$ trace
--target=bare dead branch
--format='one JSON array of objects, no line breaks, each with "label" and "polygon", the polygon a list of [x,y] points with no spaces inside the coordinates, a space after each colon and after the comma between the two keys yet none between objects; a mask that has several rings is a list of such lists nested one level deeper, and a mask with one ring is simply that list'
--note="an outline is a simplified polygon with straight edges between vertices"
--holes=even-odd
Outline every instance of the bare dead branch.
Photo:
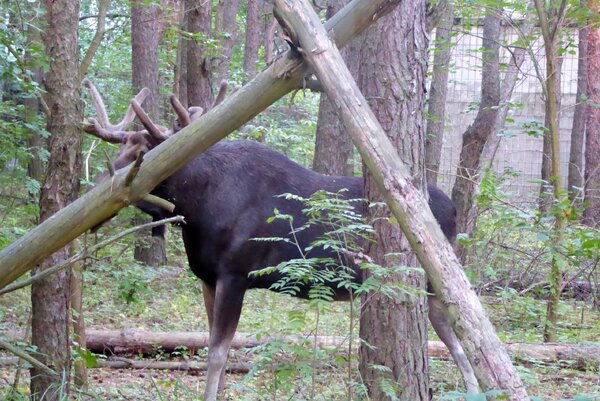
[{"label": "bare dead branch", "polygon": [[106,31],[105,26],[107,10],[111,0],[100,0],[98,7],[98,11],[97,28],[91,43],[80,65],[79,70],[79,77],[81,81],[86,74],[88,70],[92,60],[97,50],[98,49]]},{"label": "bare dead branch", "polygon": [[135,162],[131,169],[129,170],[125,179],[125,186],[129,188],[131,184],[137,175],[140,169],[141,165],[142,164],[145,152],[141,151],[138,154]]},{"label": "bare dead branch", "polygon": [[54,376],[58,376],[58,373],[35,358],[26,352],[14,346],[8,342],[0,338],[0,348],[3,348],[21,359],[26,361],[39,370],[43,371],[47,374]]},{"label": "bare dead branch", "polygon": [[175,209],[175,205],[172,203],[164,199],[157,196],[150,194],[146,194],[142,199],[147,202],[154,205],[159,207],[167,211],[172,213]]},{"label": "bare dead branch", "polygon": [[[99,250],[125,236],[138,231],[151,228],[165,224],[179,222],[185,222],[183,216],[176,216],[174,217],[168,218],[153,222],[140,225],[126,230],[118,234],[100,242],[88,249],[84,249],[68,259],[41,272],[25,280],[6,286],[0,290],[0,295],[8,293],[27,286],[52,274],[70,266],[75,263],[95,253]],[[0,344],[0,348],[4,345]]]},{"label": "bare dead branch", "polygon": [[107,168],[109,172],[109,176],[112,177],[114,177],[115,173],[115,169],[111,159],[106,150],[104,148],[104,156],[105,154]]}]

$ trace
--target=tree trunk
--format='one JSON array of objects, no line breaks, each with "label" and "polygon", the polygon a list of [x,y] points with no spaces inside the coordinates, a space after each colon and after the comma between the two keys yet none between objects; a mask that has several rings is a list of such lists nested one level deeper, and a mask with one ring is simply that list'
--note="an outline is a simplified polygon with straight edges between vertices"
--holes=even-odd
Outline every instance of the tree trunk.
[{"label": "tree trunk", "polygon": [[[44,164],[41,157],[41,152],[47,145],[46,141],[35,129],[28,129],[27,145],[31,153],[27,168],[28,176],[40,183],[43,181],[44,175]],[[24,101],[24,121],[28,124],[35,125],[40,112],[40,99],[36,96],[28,96]],[[42,73],[40,69],[36,69],[33,73],[35,82],[42,83]]]},{"label": "tree trunk", "polygon": [[[584,223],[592,227],[597,227],[600,223],[600,109],[596,107],[590,107],[590,111],[587,117],[585,157],[585,200],[587,204],[584,214]],[[587,59],[588,57],[588,96],[591,102],[595,104],[600,104],[600,28],[590,28],[589,33]],[[600,10],[600,6],[597,0],[589,0],[591,10],[597,14]]]},{"label": "tree trunk", "polygon": [[219,81],[228,78],[231,60],[236,42],[237,36],[237,14],[239,7],[239,0],[219,0],[218,5],[218,22],[216,29],[216,33],[220,38],[220,48],[221,57],[217,68]]},{"label": "tree trunk", "polygon": [[[133,0],[131,4],[132,42],[132,84],[134,94],[146,86],[150,92],[143,105],[146,112],[154,121],[158,121],[160,104],[159,99],[159,74],[158,49],[160,40],[161,26],[159,12],[159,6],[155,4],[147,4],[139,0]],[[135,260],[150,266],[158,266],[167,263],[165,240],[164,236],[151,236],[150,230],[138,233],[135,244],[134,255]],[[139,217],[134,224],[140,224],[150,221],[149,217],[143,218]]]},{"label": "tree trunk", "polygon": [[273,52],[275,33],[278,26],[277,19],[273,18],[270,23],[265,33],[264,40],[265,52],[265,62],[268,66],[273,62],[274,50]]},{"label": "tree trunk", "polygon": [[261,32],[260,27],[260,4],[261,0],[248,0],[247,9],[245,34],[244,51],[244,57],[243,66],[246,77],[245,83],[256,75],[258,58],[260,43],[260,36]]},{"label": "tree trunk", "polygon": [[[500,10],[492,8],[488,10],[484,19],[483,36],[483,64],[481,90],[481,102],[479,110],[473,124],[464,131],[459,164],[457,168],[456,179],[452,192],[452,198],[457,210],[457,233],[470,232],[473,226],[473,221],[468,217],[474,202],[474,195],[476,184],[476,178],[479,173],[481,157],[485,144],[492,134],[498,113],[498,106],[500,102],[499,40],[501,31],[500,20]],[[466,256],[466,251],[462,248],[459,252],[460,257],[463,261]]]},{"label": "tree trunk", "polygon": [[[545,214],[550,213],[552,206],[554,195],[553,184],[554,180],[553,171],[553,143],[552,132],[550,126],[552,124],[551,120],[553,117],[546,108],[545,119],[545,125],[546,131],[543,137],[542,166],[541,164],[541,183],[539,205],[540,211]],[[556,88],[556,103],[554,107],[558,114],[555,119],[560,120],[561,94],[561,82],[562,58],[554,55],[549,57],[556,57],[555,66],[557,72],[553,76],[556,82],[554,85]],[[550,101],[546,98],[546,102]],[[560,155],[557,157],[560,159]],[[560,183],[560,175],[559,180]]]},{"label": "tree trunk", "polygon": [[425,165],[427,182],[436,186],[439,170],[444,132],[448,76],[450,59],[452,47],[451,40],[451,35],[454,19],[453,6],[449,4],[442,9],[438,24],[437,23],[433,67],[433,72],[428,103],[428,116],[427,127],[425,137]]},{"label": "tree trunk", "polygon": [[[548,130],[545,136],[550,139],[551,149],[551,170],[547,178],[552,186],[552,193],[548,208],[554,204],[560,204],[564,199],[561,189],[560,146],[559,116],[560,70],[562,62],[558,54],[558,37],[563,28],[560,24],[564,16],[556,14],[556,10],[549,8],[540,0],[535,0],[535,5],[544,42],[546,66],[546,77],[544,84],[546,121]],[[562,267],[567,261],[562,260],[561,249],[563,245],[564,230],[566,226],[566,219],[563,211],[557,208],[553,212],[555,220],[553,236],[551,240],[552,252],[552,259],[548,279],[550,283],[550,294],[547,304],[547,313],[543,336],[545,342],[557,342],[556,324],[558,319],[558,310],[563,288],[563,278]],[[542,156],[547,157],[547,152]]]},{"label": "tree trunk", "polygon": [[[485,161],[486,165],[491,167],[495,157],[496,152],[502,139],[500,133],[505,125],[506,118],[510,109],[510,101],[516,83],[521,74],[521,67],[527,54],[527,47],[518,47],[513,50],[511,60],[504,75],[504,79],[502,80],[500,92],[501,100],[500,106],[492,132],[496,133],[487,140],[483,150],[482,161]],[[525,15],[524,20],[530,22],[525,22],[521,27],[522,37],[531,37],[534,28],[532,16],[529,13]]]},{"label": "tree trunk", "polygon": [[[423,154],[425,122],[424,118],[425,84],[427,65],[426,2],[418,0],[404,0],[396,11],[368,30],[361,39],[357,53],[353,55],[361,67],[357,80],[358,85],[401,158],[411,169],[412,181],[417,188],[423,188],[425,183]],[[361,342],[359,367],[362,379],[367,387],[371,399],[380,400],[395,399],[390,392],[391,387],[397,399],[410,401],[429,400],[428,359],[425,351],[427,340],[427,311],[426,298],[412,294],[400,294],[392,299],[382,293],[370,293],[363,297],[360,325]],[[365,216],[375,230],[375,242],[370,242],[367,251],[374,262],[382,266],[418,266],[418,262],[408,242],[387,208],[367,208]],[[415,272],[403,274],[392,273],[383,280],[389,284],[400,281],[422,290],[426,287],[424,276]],[[383,197],[365,168],[365,194],[369,202],[383,202]],[[371,277],[371,272],[365,270],[364,279]],[[381,369],[382,365],[389,369],[389,373]],[[391,253],[398,255],[393,257],[385,256]]]},{"label": "tree trunk", "polygon": [[[40,221],[45,220],[77,198],[81,171],[81,156],[82,140],[78,125],[83,118],[79,87],[78,72],[79,63],[78,32],[79,2],[64,0],[46,0],[45,4],[47,27],[43,37],[47,56],[51,60],[50,69],[45,76],[46,101],[51,112],[47,122],[47,129],[51,134],[49,145],[50,156],[46,178],[41,190],[40,209]],[[32,306],[32,341],[42,362],[59,372],[60,376],[51,376],[37,369],[31,368],[31,393],[34,400],[58,401],[64,395],[69,393],[70,359],[69,338],[70,316],[69,304],[71,275],[68,269],[40,281],[33,285],[31,294]],[[34,270],[34,274],[69,257],[69,246],[56,252]]]},{"label": "tree trunk", "polygon": [[[187,74],[187,61],[188,43],[189,39],[187,39],[185,33],[181,35],[178,41],[177,53],[176,58],[176,63],[174,71],[174,93],[180,101],[183,106],[187,108],[189,104],[188,99]],[[189,24],[188,21],[189,16],[185,8],[188,2],[184,0],[180,1],[179,21],[179,25],[182,32],[186,32]]]},{"label": "tree trunk", "polygon": [[[483,390],[502,389],[508,400],[529,400],[526,390],[458,262],[451,246],[443,234],[430,209],[423,193],[412,184],[413,179],[377,120],[351,76],[331,38],[339,38],[340,31],[327,34],[321,25],[318,17],[307,2],[294,0],[275,0],[275,11],[286,30],[287,37],[295,41],[293,45],[305,50],[296,54],[307,59],[336,108],[346,128],[397,221],[427,274],[438,300],[442,304],[471,364]],[[388,381],[388,389],[395,391],[396,387]],[[369,1],[364,5],[373,5]]]},{"label": "tree trunk", "polygon": [[[577,89],[576,102],[573,119],[569,157],[568,179],[567,186],[569,193],[569,199],[579,205],[583,196],[582,189],[584,187],[583,174],[583,146],[585,138],[587,115],[589,111],[589,104],[583,99],[587,97],[588,65],[588,35],[589,29],[586,25],[579,29],[578,36],[578,60]],[[580,0],[581,9],[587,8],[587,0]]]},{"label": "tree trunk", "polygon": [[[353,151],[353,147],[351,139],[345,131],[333,107],[326,94],[322,92],[320,100],[319,114],[315,139],[315,150],[313,162],[313,170],[328,175],[353,175],[352,155]],[[355,56],[353,60],[348,56],[354,52],[350,48],[352,44],[340,51],[354,76],[356,76],[357,70],[357,61]],[[327,10],[327,18],[330,18],[338,12],[346,4],[346,0],[333,0],[328,3]]]},{"label": "tree trunk", "polygon": [[[86,342],[85,321],[83,311],[84,311],[83,304],[84,273],[85,263],[78,262],[72,266],[71,296],[70,294],[71,311],[73,330],[73,339],[76,344],[76,348],[84,350],[87,349]],[[88,384],[87,367],[85,359],[80,359],[74,362],[74,383],[78,388],[87,389]]]},{"label": "tree trunk", "polygon": [[[41,136],[37,130],[28,128],[27,145],[30,150],[31,155],[28,161],[27,170],[28,176],[40,183],[44,180],[44,164],[41,157],[41,152],[47,145],[47,141]],[[28,96],[23,100],[24,108],[23,120],[30,126],[35,126],[41,110],[40,97],[36,96]],[[42,40],[39,29],[29,29],[27,39],[28,46],[36,44],[41,46]],[[40,85],[43,83],[43,73],[40,67],[34,67],[31,71],[33,81]],[[25,64],[30,65],[36,61],[30,51],[25,54]],[[33,23],[40,23],[39,19],[35,21],[29,20]],[[27,17],[32,19],[32,16]]]},{"label": "tree trunk", "polygon": [[211,106],[213,97],[212,86],[212,68],[211,61],[202,43],[211,36],[212,10],[212,2],[201,0],[184,0],[185,6],[185,10],[187,10],[187,32],[195,36],[188,39],[186,43],[187,79],[187,90],[188,106],[199,106],[207,111]]}]

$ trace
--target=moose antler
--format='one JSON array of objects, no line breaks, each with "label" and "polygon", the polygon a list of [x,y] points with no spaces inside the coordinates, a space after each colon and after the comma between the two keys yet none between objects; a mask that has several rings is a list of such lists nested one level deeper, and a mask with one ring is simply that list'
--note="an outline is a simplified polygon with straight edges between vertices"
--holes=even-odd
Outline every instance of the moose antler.
[{"label": "moose antler", "polygon": [[215,107],[221,103],[224,99],[225,98],[228,87],[228,83],[227,81],[223,79],[220,84],[219,91],[211,107],[211,109]]},{"label": "moose antler", "polygon": [[[87,125],[84,126],[84,130],[106,141],[113,143],[122,143],[127,135],[126,129],[132,123],[136,116],[132,105],[129,106],[123,118],[118,124],[114,125],[109,121],[105,105],[99,92],[95,86],[88,78],[83,80],[83,84],[87,87],[98,118],[98,120],[91,118],[86,120]],[[150,93],[149,88],[144,88],[135,96],[134,101],[140,104],[145,100]]]},{"label": "moose antler", "polygon": [[148,138],[154,145],[158,145],[167,139],[170,133],[166,128],[158,125],[154,123],[136,100],[135,98],[131,103],[131,106],[140,121],[149,134]]},{"label": "moose antler", "polygon": [[[173,133],[177,132],[190,124],[191,122],[196,120],[206,113],[202,107],[196,106],[191,106],[186,110],[175,94],[171,94],[169,98],[171,104],[178,118],[173,122]],[[219,91],[210,109],[211,109],[220,104],[225,98],[228,87],[228,83],[226,80],[222,80],[220,84]]]}]

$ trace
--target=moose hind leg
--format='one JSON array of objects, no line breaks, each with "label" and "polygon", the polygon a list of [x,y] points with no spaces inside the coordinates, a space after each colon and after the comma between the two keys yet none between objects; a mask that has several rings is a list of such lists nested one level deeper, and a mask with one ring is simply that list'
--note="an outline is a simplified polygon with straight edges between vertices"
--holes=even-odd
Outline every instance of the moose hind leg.
[{"label": "moose hind leg", "polygon": [[207,317],[209,326],[209,334],[212,329],[214,312],[214,304],[216,288],[202,281],[202,292],[205,308],[207,313]]},{"label": "moose hind leg", "polygon": [[222,277],[217,280],[214,299],[212,323],[210,328],[208,358],[208,365],[205,394],[205,401],[215,401],[217,398],[217,394],[222,388],[224,384],[224,377],[225,367],[231,342],[234,336],[240,317],[246,285],[246,278]]},{"label": "moose hind leg", "polygon": [[446,345],[461,373],[468,393],[479,393],[480,389],[471,364],[467,358],[461,345],[447,317],[447,311],[445,306],[434,296],[428,296],[429,314],[429,319],[435,331],[441,340]]}]

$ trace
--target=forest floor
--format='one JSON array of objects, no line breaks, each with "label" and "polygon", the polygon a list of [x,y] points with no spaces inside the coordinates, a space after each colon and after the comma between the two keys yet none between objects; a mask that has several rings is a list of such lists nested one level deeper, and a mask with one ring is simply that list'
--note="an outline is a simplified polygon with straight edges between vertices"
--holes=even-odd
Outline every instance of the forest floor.
[{"label": "forest floor", "polygon": [[[208,328],[199,282],[189,272],[183,262],[159,268],[142,267],[124,262],[93,265],[85,274],[84,312],[87,327],[98,329],[134,329],[154,331],[184,331],[207,332]],[[253,349],[234,350],[229,361],[250,363],[252,368],[249,374],[227,375],[227,400],[348,400],[349,376],[356,400],[361,387],[357,385],[356,354],[349,357],[340,350],[318,352],[320,367],[313,379],[312,362],[315,356],[311,347],[302,348],[290,345],[273,344]],[[273,335],[314,334],[336,336],[348,336],[351,314],[356,315],[358,308],[347,303],[333,303],[320,312],[318,327],[315,309],[308,306],[307,302],[260,290],[248,292],[238,331],[260,336]],[[202,393],[205,379],[204,374],[191,374],[181,371],[96,369],[89,369],[89,390],[85,393],[76,393],[75,400],[198,400]],[[531,395],[546,401],[573,400],[600,400],[600,366],[570,367],[563,364],[546,365],[532,360],[518,362],[517,368]],[[540,343],[545,306],[543,302],[529,297],[509,297],[485,297],[484,302],[503,341]],[[600,346],[600,315],[588,302],[565,301],[561,309],[560,342]],[[25,332],[30,311],[28,289],[0,296],[0,337],[4,338]],[[464,400],[460,375],[452,362],[430,359],[430,384],[433,400]],[[206,349],[193,356],[185,349],[170,355],[159,349],[150,358],[162,360],[192,360],[205,361]],[[8,390],[14,381],[14,367],[0,367],[0,398],[8,401]],[[27,393],[27,374],[22,373],[19,388],[23,395]],[[176,252],[171,260],[183,260],[183,255]],[[352,373],[348,375],[347,359],[352,361]],[[358,317],[353,316],[356,327]]]}]

